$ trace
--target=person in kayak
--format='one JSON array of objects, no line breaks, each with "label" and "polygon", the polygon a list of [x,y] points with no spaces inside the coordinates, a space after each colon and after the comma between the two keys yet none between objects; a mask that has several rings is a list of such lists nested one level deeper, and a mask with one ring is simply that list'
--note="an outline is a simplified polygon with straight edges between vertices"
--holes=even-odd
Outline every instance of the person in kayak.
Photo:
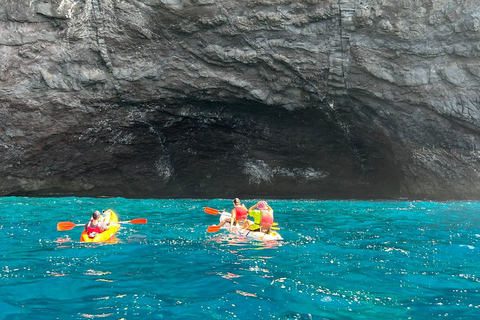
[{"label": "person in kayak", "polygon": [[85,225],[85,229],[87,233],[90,238],[94,238],[96,235],[101,233],[106,230],[106,226],[100,221],[101,215],[101,214],[98,210],[93,212],[91,220]]},{"label": "person in kayak", "polygon": [[248,211],[249,216],[254,217],[254,224],[250,228],[251,231],[259,231],[268,234],[273,224],[273,220],[274,218],[273,213],[273,209],[269,206],[267,202],[263,201],[259,201],[258,203],[251,207]]},{"label": "person in kayak", "polygon": [[247,219],[248,215],[248,213],[247,209],[245,205],[241,203],[239,198],[235,198],[233,202],[234,206],[234,207],[231,212],[232,216],[232,220],[235,221],[235,225],[243,226],[248,227],[249,223]]},{"label": "person in kayak", "polygon": [[231,221],[235,221],[233,225],[236,225],[248,227],[248,219],[247,221],[248,214],[246,206],[242,204],[239,198],[234,198],[233,203],[234,207],[231,212],[231,218],[227,218],[221,221],[217,226],[222,227],[226,222],[231,223]]}]

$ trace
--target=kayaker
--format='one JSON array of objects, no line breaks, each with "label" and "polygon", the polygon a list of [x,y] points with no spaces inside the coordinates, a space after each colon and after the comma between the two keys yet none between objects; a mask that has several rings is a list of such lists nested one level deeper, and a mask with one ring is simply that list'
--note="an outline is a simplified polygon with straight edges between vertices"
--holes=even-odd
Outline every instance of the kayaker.
[{"label": "kayaker", "polygon": [[248,215],[248,213],[247,209],[245,205],[241,203],[239,198],[235,198],[233,202],[234,206],[234,207],[231,212],[232,216],[232,220],[236,222],[233,224],[238,224],[239,226],[243,226],[248,227],[249,223],[247,219]]},{"label": "kayaker", "polygon": [[273,224],[273,210],[266,201],[260,201],[248,210],[248,215],[254,218],[254,225],[250,227],[250,231],[260,231],[268,234]]},{"label": "kayaker", "polygon": [[233,203],[234,207],[231,212],[231,218],[227,218],[221,221],[217,226],[221,227],[222,226],[227,222],[231,224],[231,221],[234,221],[233,225],[237,225],[248,227],[248,219],[247,221],[248,214],[246,206],[242,204],[239,198],[234,198]]},{"label": "kayaker", "polygon": [[102,233],[106,228],[100,220],[101,214],[98,210],[97,210],[93,212],[91,220],[85,225],[85,229],[87,233],[90,238],[94,238],[97,234]]}]

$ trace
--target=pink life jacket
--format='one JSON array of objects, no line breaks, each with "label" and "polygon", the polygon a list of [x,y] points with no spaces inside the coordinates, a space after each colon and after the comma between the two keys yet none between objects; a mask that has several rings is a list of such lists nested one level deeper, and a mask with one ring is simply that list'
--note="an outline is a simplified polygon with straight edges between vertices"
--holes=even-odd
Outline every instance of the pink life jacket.
[{"label": "pink life jacket", "polygon": [[236,220],[238,221],[245,220],[247,218],[248,214],[247,209],[242,206],[235,206],[236,216]]},{"label": "pink life jacket", "polygon": [[260,225],[263,227],[272,227],[273,223],[273,213],[272,213],[267,210],[261,210],[262,212],[262,216]]}]

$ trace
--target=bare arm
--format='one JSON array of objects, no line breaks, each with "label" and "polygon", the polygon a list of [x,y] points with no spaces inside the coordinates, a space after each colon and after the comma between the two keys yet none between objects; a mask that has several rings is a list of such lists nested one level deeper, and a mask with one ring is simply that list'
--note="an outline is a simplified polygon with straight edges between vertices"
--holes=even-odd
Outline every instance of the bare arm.
[{"label": "bare arm", "polygon": [[248,209],[248,211],[254,210],[257,206],[259,203],[257,202],[256,204]]}]

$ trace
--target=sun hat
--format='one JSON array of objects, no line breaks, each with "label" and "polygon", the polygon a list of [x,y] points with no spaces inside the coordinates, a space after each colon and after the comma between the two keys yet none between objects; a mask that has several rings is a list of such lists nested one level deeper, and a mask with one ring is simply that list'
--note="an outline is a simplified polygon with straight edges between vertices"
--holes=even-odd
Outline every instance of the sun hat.
[{"label": "sun hat", "polygon": [[261,210],[267,210],[268,208],[267,203],[265,201],[261,201],[257,206],[258,209]]}]

